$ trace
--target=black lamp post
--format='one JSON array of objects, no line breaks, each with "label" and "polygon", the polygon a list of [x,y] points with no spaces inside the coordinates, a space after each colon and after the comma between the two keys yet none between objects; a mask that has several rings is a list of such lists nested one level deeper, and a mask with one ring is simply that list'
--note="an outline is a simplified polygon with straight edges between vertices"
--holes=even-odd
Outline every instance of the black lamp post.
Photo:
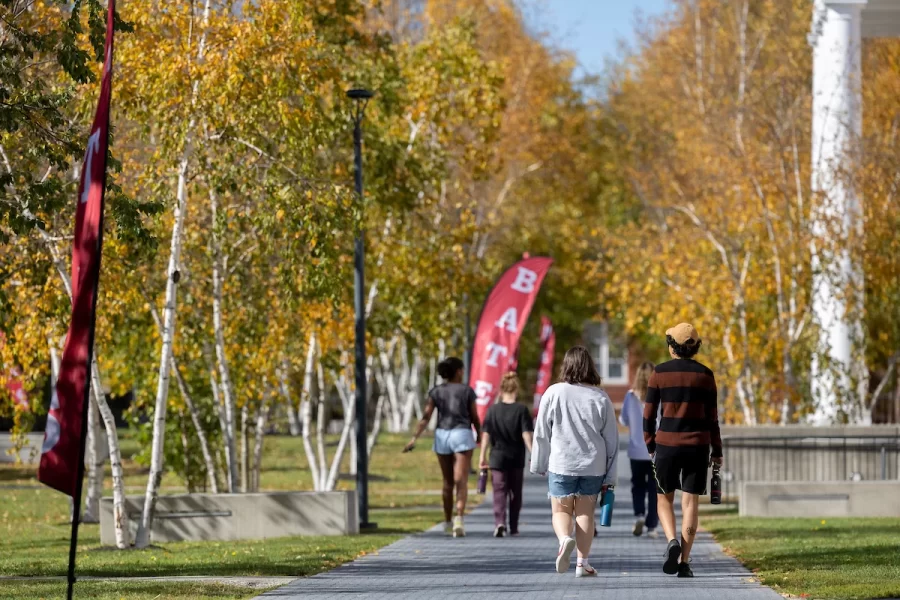
[{"label": "black lamp post", "polygon": [[[357,452],[357,491],[360,529],[372,528],[376,525],[368,520],[368,477],[366,377],[366,353],[365,340],[366,336],[364,288],[364,254],[363,225],[360,223],[355,242],[354,268],[355,342],[355,368],[356,392],[355,401]],[[366,106],[374,93],[365,89],[352,89],[347,92],[347,97],[356,102],[353,114],[354,128],[355,186],[360,207],[363,207],[362,148],[362,131],[361,126]]]}]

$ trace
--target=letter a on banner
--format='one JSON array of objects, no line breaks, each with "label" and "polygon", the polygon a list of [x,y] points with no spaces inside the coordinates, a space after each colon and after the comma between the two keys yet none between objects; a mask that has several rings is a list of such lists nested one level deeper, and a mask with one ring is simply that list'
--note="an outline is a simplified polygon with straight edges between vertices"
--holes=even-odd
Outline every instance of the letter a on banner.
[{"label": "letter a on banner", "polygon": [[476,391],[479,418],[483,421],[488,408],[495,398],[503,375],[509,369],[517,354],[521,333],[528,318],[543,280],[553,261],[546,257],[528,257],[515,264],[502,275],[491,291],[482,310],[472,348],[469,385]]},{"label": "letter a on banner", "polygon": [[81,482],[86,426],[96,303],[100,269],[108,139],[112,70],[114,0],[109,0],[108,7],[105,55],[100,96],[82,166],[81,181],[76,197],[75,220],[71,278],[72,296],[71,321],[62,355],[60,369],[49,412],[38,475],[39,481],[76,499],[76,507],[80,501]]}]

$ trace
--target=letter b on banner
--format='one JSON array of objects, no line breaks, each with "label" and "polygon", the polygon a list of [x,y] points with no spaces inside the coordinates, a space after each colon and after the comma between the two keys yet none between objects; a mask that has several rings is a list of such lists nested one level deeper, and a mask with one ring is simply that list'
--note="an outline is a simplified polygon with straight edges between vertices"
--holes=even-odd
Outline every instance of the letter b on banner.
[{"label": "letter b on banner", "polygon": [[519,266],[517,276],[511,287],[514,290],[519,292],[528,294],[534,291],[538,276],[535,272],[524,267]]}]

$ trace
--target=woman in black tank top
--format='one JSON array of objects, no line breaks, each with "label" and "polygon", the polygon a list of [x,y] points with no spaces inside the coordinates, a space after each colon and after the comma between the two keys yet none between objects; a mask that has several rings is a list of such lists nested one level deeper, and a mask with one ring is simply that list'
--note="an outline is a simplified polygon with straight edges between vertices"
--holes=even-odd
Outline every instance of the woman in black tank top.
[{"label": "woman in black tank top", "polygon": [[[434,409],[438,412],[434,446],[442,472],[443,480],[443,505],[445,517],[445,532],[456,537],[465,537],[463,518],[467,500],[467,488],[473,450],[480,441],[481,430],[477,414],[475,392],[463,382],[463,362],[458,358],[452,357],[444,360],[438,365],[438,372],[445,382],[430,391],[422,420],[418,424],[414,436],[404,449],[405,453],[412,450],[418,438],[424,431],[431,419]],[[457,516],[451,521],[453,509],[453,493],[455,487]]]}]

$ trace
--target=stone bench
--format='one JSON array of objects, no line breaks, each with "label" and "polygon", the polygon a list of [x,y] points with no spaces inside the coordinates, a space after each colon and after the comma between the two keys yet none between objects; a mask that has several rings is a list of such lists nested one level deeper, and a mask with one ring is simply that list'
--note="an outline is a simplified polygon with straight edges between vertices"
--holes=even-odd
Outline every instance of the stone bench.
[{"label": "stone bench", "polygon": [[[155,516],[151,530],[151,542],[156,543],[187,541],[224,541],[313,535],[332,536],[357,534],[359,530],[356,491],[337,491],[333,492],[283,492],[236,494],[188,494],[160,496],[157,502]],[[101,544],[115,545],[112,497],[101,498],[100,509]],[[128,496],[125,501],[132,541],[135,537],[144,501],[144,496]]]},{"label": "stone bench", "polygon": [[739,516],[768,517],[900,517],[900,481],[887,481],[778,482],[742,482]]}]

